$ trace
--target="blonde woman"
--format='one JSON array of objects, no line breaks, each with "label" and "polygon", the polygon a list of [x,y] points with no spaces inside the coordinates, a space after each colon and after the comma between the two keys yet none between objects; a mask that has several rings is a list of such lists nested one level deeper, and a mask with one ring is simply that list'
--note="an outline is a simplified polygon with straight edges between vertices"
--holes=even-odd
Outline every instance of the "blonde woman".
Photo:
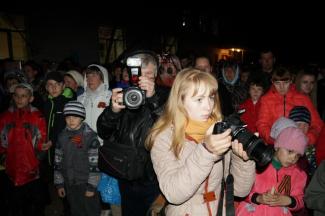
[{"label": "blonde woman", "polygon": [[[255,163],[249,159],[241,144],[236,141],[231,142],[230,129],[220,134],[212,134],[214,123],[222,120],[222,118],[217,90],[218,84],[215,78],[210,74],[194,69],[184,69],[177,75],[169,96],[164,112],[153,127],[147,139],[147,148],[151,150],[151,157],[153,164],[159,183],[161,191],[169,203],[165,209],[166,215],[216,215],[218,207],[222,178],[226,178],[230,172],[234,177],[234,195],[244,197],[249,193],[255,178]],[[225,208],[222,213],[225,214]]]}]

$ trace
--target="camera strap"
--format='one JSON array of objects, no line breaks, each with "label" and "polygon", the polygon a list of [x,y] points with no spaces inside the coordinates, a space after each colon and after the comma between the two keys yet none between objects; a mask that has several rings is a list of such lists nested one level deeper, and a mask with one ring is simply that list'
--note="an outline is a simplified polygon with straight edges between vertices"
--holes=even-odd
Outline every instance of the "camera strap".
[{"label": "camera strap", "polygon": [[234,179],[232,174],[230,172],[228,175],[225,182],[224,176],[225,164],[224,158],[222,159],[223,167],[223,172],[221,185],[221,189],[219,199],[217,214],[217,216],[222,216],[223,210],[224,194],[226,193],[225,201],[226,201],[225,207],[226,209],[226,216],[235,216],[234,201]]}]

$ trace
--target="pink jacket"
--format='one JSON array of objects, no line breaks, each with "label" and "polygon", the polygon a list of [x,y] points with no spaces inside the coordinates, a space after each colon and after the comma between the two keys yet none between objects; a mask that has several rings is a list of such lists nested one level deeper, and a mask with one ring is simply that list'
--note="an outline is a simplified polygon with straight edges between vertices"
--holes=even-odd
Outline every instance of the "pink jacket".
[{"label": "pink jacket", "polygon": [[[285,168],[284,167],[277,171],[271,163],[265,171],[261,173],[256,175],[256,180],[252,190],[246,200],[240,203],[240,204],[236,210],[236,215],[241,216],[249,216],[253,215],[260,216],[265,216],[269,215],[272,216],[287,215],[285,216],[291,215],[291,211],[298,211],[304,207],[303,195],[304,197],[304,190],[306,183],[307,177],[306,173],[297,167],[297,165]],[[251,198],[254,193],[262,194],[263,193],[270,190],[274,187],[278,190],[278,187],[285,175],[290,176],[291,181],[291,185],[290,196],[296,200],[296,206],[292,209],[285,207],[272,207],[262,204],[258,205],[251,202]]]},{"label": "pink jacket", "polygon": [[309,97],[298,92],[296,90],[294,85],[291,85],[288,93],[284,96],[280,95],[276,90],[274,86],[261,98],[261,106],[259,112],[257,123],[257,129],[260,136],[268,143],[273,145],[274,141],[270,136],[270,131],[273,124],[279,117],[288,117],[291,109],[295,106],[304,106],[310,111],[311,115],[311,124],[307,134],[309,144],[315,144],[321,130],[323,123],[319,116],[317,111]]},{"label": "pink jacket", "polygon": [[[151,151],[151,157],[161,190],[169,203],[166,209],[166,215],[170,216],[177,215],[187,216],[209,215],[207,204],[203,199],[203,195],[205,191],[214,193],[217,199],[209,203],[212,215],[216,215],[218,203],[218,198],[220,193],[223,168],[225,171],[225,179],[229,172],[228,166],[234,177],[234,192],[236,196],[245,197],[250,191],[255,179],[255,161],[249,161],[245,162],[235,155],[230,151],[224,156],[225,160],[225,170],[221,158],[221,157],[211,154],[204,148],[202,144],[197,144],[193,141],[186,141],[178,159],[174,155],[171,149],[172,129],[168,128],[159,135],[156,139],[153,147]],[[205,188],[207,178],[209,177],[207,191]],[[230,166],[230,159],[232,160]]]}]

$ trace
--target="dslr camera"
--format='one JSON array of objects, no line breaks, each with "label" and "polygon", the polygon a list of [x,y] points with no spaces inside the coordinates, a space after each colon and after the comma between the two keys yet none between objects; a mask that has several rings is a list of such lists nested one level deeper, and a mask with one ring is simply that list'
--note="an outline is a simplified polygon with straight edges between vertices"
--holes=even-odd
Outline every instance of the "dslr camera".
[{"label": "dslr camera", "polygon": [[262,139],[258,137],[246,129],[246,125],[241,121],[240,116],[246,110],[241,110],[238,112],[230,115],[226,117],[224,121],[216,123],[213,130],[213,134],[219,134],[225,132],[229,127],[231,130],[232,141],[236,139],[243,145],[243,148],[246,152],[249,158],[255,160],[260,167],[267,165],[272,159],[274,154],[274,150],[273,146],[265,144]]},{"label": "dslr camera", "polygon": [[139,78],[141,75],[141,62],[142,64],[141,58],[129,57],[126,62],[128,68],[129,78],[130,87],[127,88],[123,90],[123,103],[127,108],[132,109],[138,109],[141,105],[145,104],[145,91],[139,88],[138,84],[139,80]]}]

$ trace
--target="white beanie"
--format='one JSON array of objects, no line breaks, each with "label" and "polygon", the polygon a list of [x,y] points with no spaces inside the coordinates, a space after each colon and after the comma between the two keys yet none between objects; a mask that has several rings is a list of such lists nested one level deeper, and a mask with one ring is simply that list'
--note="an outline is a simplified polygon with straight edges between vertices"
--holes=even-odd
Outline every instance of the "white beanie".
[{"label": "white beanie", "polygon": [[71,71],[66,72],[66,74],[70,75],[76,82],[78,86],[83,87],[84,87],[84,82],[83,77],[79,72],[74,70],[69,70]]},{"label": "white beanie", "polygon": [[278,135],[286,128],[291,127],[297,128],[297,127],[296,123],[292,120],[288,118],[284,117],[280,117],[272,126],[270,133],[270,135],[273,139],[277,139]]}]

